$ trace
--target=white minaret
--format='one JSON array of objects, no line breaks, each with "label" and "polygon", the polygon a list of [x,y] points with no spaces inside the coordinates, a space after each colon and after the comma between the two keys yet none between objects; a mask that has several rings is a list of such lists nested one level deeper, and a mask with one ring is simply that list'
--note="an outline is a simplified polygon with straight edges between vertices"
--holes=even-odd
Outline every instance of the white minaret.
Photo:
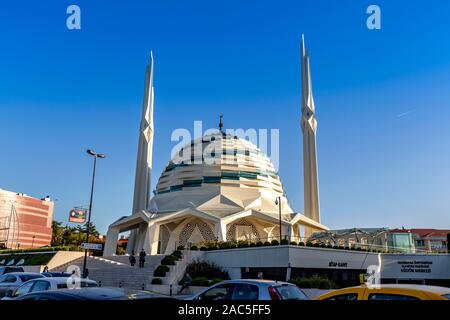
[{"label": "white minaret", "polygon": [[154,93],[153,82],[153,56],[151,51],[150,56],[150,62],[146,69],[145,85],[144,90],[144,97],[141,120],[139,132],[139,141],[137,158],[134,193],[133,206],[132,214],[148,209],[151,193],[151,182],[152,160],[153,138],[154,129],[153,124]]},{"label": "white minaret", "polygon": [[315,107],[312,92],[312,88],[309,55],[304,42],[304,35],[302,35],[301,52],[302,93],[302,109],[301,126],[303,134],[303,150],[304,172],[304,215],[320,223],[319,193],[318,184],[317,159],[316,141],[317,121],[315,115]]},{"label": "white minaret", "polygon": [[[143,106],[140,126],[139,131],[139,141],[136,166],[135,181],[133,204],[132,215],[149,208],[151,194],[151,184],[152,162],[153,140],[154,129],[153,122],[154,97],[153,76],[153,55],[150,51],[150,61],[146,69]],[[137,230],[133,230],[130,235],[127,251],[131,252],[131,250],[140,250],[140,248],[134,248],[136,244]]]}]

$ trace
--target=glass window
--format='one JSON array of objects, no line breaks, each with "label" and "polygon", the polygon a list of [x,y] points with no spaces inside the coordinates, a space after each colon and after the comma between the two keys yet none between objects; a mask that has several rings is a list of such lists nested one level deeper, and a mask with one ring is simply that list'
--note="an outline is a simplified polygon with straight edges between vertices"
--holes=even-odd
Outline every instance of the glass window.
[{"label": "glass window", "polygon": [[416,297],[404,295],[394,294],[387,294],[379,293],[369,294],[368,300],[421,300],[417,298]]},{"label": "glass window", "polygon": [[231,300],[258,300],[259,296],[259,290],[257,286],[248,284],[235,284],[233,288],[232,297],[231,295]]},{"label": "glass window", "polygon": [[343,294],[330,297],[325,299],[326,300],[334,300],[338,301],[347,300],[351,301],[359,299],[358,298],[358,294],[356,293],[350,293],[348,294]]},{"label": "glass window", "polygon": [[49,289],[50,287],[50,283],[46,281],[42,281],[42,280],[40,281],[35,281],[35,285],[33,286],[31,291],[33,292],[38,291],[44,291]]},{"label": "glass window", "polygon": [[25,275],[21,275],[19,276],[22,282],[25,282],[29,280],[38,278],[42,278],[43,276],[39,274],[34,275],[32,274],[29,274]]},{"label": "glass window", "polygon": [[283,300],[308,300],[307,296],[296,286],[294,285],[283,285],[279,286],[275,286],[275,288]]},{"label": "glass window", "polygon": [[442,296],[444,297],[449,300],[450,300],[450,294],[446,294]]},{"label": "glass window", "polygon": [[199,300],[204,300],[208,301],[215,300],[226,300],[230,289],[230,285],[228,284],[223,284],[225,285],[220,285],[212,288],[207,291],[199,296]]},{"label": "glass window", "polygon": [[14,297],[17,297],[25,294],[29,292],[30,292],[31,287],[34,285],[34,281],[31,281],[24,284],[17,289],[14,294]]},{"label": "glass window", "polygon": [[17,278],[16,280],[16,276],[12,275],[6,275],[2,281],[0,282],[7,283],[12,283],[16,282]]}]

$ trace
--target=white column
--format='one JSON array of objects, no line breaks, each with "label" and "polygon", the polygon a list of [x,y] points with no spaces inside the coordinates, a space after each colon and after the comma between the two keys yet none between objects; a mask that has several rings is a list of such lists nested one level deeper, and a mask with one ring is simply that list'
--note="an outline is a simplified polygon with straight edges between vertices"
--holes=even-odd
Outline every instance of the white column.
[{"label": "white column", "polygon": [[104,250],[103,255],[106,256],[111,256],[115,254],[116,254],[118,237],[119,235],[119,229],[111,227],[109,227],[107,232]]},{"label": "white column", "polygon": [[215,228],[214,232],[216,237],[217,237],[218,241],[226,241],[226,224],[221,220],[215,223]]},{"label": "white column", "polygon": [[[147,253],[151,255],[155,255],[158,254],[158,245],[159,241],[160,225],[155,223],[153,224],[149,224],[148,229],[147,227],[146,234],[144,244],[144,249]],[[166,248],[169,249],[171,248]]]}]

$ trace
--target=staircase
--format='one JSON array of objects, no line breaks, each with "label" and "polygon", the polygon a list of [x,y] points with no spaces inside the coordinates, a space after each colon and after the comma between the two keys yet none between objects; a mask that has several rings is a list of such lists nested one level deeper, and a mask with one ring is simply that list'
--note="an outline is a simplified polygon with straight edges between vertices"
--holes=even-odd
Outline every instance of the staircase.
[{"label": "staircase", "polygon": [[[134,267],[131,267],[129,263],[128,256],[116,256],[94,257],[89,256],[87,262],[87,267],[89,271],[89,278],[100,283],[101,281],[101,286],[116,287],[120,287],[139,290],[146,289],[151,283],[154,271],[164,257],[164,255],[154,255],[146,257],[144,268],[138,268],[138,260]],[[66,264],[53,269],[50,271],[66,271],[68,266],[72,265],[76,265],[82,270],[84,258],[79,258]]]}]

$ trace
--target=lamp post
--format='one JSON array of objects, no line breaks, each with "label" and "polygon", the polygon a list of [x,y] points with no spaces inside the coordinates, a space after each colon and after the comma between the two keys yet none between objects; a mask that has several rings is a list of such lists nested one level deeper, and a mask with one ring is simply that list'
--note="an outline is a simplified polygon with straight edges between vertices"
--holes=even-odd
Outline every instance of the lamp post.
[{"label": "lamp post", "polygon": [[278,205],[279,209],[279,230],[280,240],[280,244],[281,246],[282,236],[282,228],[281,211],[281,196],[278,196],[275,201],[275,204]]},{"label": "lamp post", "polygon": [[33,250],[34,246],[35,235],[33,235],[32,238],[32,246],[31,246]]},{"label": "lamp post", "polygon": [[[93,170],[91,188],[90,199],[89,208],[88,219],[86,227],[86,243],[90,242],[89,241],[90,226],[91,218],[92,205],[93,197],[94,185],[96,168],[96,164],[97,158],[103,158],[107,157],[103,154],[95,153],[93,150],[89,149],[86,152],[91,156],[94,158]],[[83,278],[86,278],[86,273],[87,253],[88,249],[85,249],[85,253],[84,257],[82,275]]]}]

